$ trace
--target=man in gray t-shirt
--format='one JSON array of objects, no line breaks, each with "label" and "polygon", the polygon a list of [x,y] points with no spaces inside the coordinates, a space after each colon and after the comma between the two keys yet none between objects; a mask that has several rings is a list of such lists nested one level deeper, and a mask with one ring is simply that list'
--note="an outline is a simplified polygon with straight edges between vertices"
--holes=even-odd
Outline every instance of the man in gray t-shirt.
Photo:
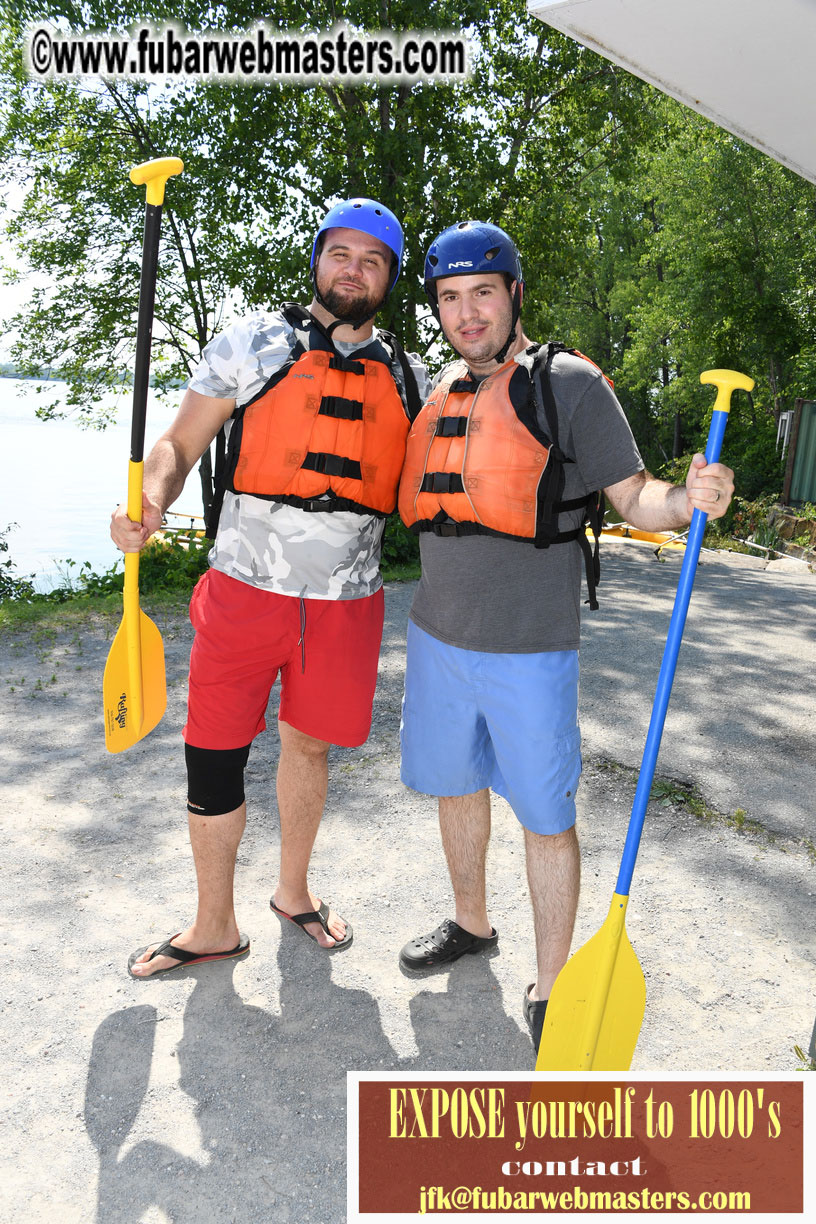
[{"label": "man in gray t-shirt", "polygon": [[580,863],[575,827],[575,793],[581,770],[577,704],[580,592],[585,560],[592,599],[595,569],[583,529],[602,491],[625,520],[644,530],[674,529],[687,525],[696,507],[715,519],[725,512],[733,492],[733,472],[695,455],[685,486],[672,486],[647,474],[622,409],[605,377],[589,360],[560,346],[532,346],[519,322],[523,285],[519,255],[507,233],[489,223],[465,222],[447,229],[431,244],[425,264],[425,288],[446,338],[461,360],[442,372],[409,435],[398,505],[404,522],[420,534],[422,574],[410,614],[402,731],[402,779],[409,787],[438,797],[441,834],[455,896],[455,918],[403,946],[399,962],[411,972],[430,970],[498,943],[485,902],[485,859],[490,830],[490,788],[507,798],[523,827],[536,940],[537,975],[524,994],[524,1014],[537,1050],[550,989],[569,953],[578,895]]}]

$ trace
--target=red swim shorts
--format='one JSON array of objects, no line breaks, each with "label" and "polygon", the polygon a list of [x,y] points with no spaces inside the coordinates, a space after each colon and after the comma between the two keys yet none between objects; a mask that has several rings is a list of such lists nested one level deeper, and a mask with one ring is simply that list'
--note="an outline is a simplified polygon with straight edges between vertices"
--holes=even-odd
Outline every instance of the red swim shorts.
[{"label": "red swim shorts", "polygon": [[344,747],[363,744],[369,735],[383,623],[384,591],[355,600],[303,600],[256,588],[211,569],[198,581],[190,603],[190,620],[196,632],[191,654],[187,722],[182,733],[187,744],[200,748],[227,749],[247,746],[266,726],[264,715],[272,687],[280,671],[281,681],[280,719],[311,737]]}]

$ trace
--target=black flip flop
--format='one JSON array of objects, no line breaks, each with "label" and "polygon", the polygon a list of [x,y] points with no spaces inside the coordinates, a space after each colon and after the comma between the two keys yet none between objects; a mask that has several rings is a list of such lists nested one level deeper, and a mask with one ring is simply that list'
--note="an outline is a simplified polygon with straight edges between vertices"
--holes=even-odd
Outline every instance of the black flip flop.
[{"label": "black flip flop", "polygon": [[173,971],[180,968],[227,959],[232,959],[246,955],[250,949],[250,939],[239,933],[239,942],[236,947],[228,951],[208,953],[197,953],[173,945],[172,941],[180,931],[155,948],[146,964],[156,957],[164,955],[174,958],[178,963],[155,971],[148,975],[136,975],[132,973],[132,965],[149,949],[149,945],[135,951],[128,959],[128,972],[134,980],[145,981]]},{"label": "black flip flop", "polygon": [[[299,926],[307,936],[326,952],[332,952],[346,948],[352,943],[353,933],[351,925],[344,919],[343,920],[346,924],[346,934],[342,940],[337,940],[328,927],[329,907],[321,900],[318,910],[297,915],[290,915],[275,905],[273,897],[269,903],[273,912]],[[311,932],[305,930],[306,924],[318,922],[327,935],[336,941],[333,946],[323,947]]]}]

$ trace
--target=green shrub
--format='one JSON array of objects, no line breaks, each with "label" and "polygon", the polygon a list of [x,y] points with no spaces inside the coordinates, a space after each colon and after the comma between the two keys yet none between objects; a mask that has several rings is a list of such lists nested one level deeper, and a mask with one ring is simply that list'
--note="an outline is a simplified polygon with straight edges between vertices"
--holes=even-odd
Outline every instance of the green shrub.
[{"label": "green shrub", "polygon": [[6,538],[9,532],[18,525],[10,522],[0,533],[0,591],[0,602],[15,600],[30,600],[34,594],[33,581],[34,575],[21,576],[16,573],[16,566],[11,557],[7,555],[9,551],[9,546]]},{"label": "green shrub", "polygon": [[724,460],[735,470],[735,487],[743,497],[749,500],[760,499],[769,495],[773,501],[779,499],[784,473],[784,467],[781,455],[767,438],[756,437],[742,444],[739,454],[735,455],[732,461]]},{"label": "green shrub", "polygon": [[[731,510],[731,525],[734,535],[745,539],[754,537],[757,543],[764,544],[764,540],[759,540],[758,534],[766,535],[775,529],[768,527],[768,521],[771,509],[776,503],[776,497],[772,494],[767,494],[751,501],[739,496],[734,497]],[[765,544],[766,547],[773,547],[773,544],[769,545]]]},{"label": "green shrub", "polygon": [[170,536],[161,541],[151,541],[143,551],[140,560],[140,591],[191,591],[198,579],[207,570],[208,556],[213,541],[193,536],[188,545]]},{"label": "green shrub", "polygon": [[689,453],[669,460],[662,464],[656,469],[655,474],[659,479],[665,480],[672,484],[679,485],[684,484],[688,473],[693,453]]},{"label": "green shrub", "polygon": [[387,518],[385,528],[382,552],[382,564],[391,568],[408,565],[419,565],[419,546],[418,537],[410,532],[403,524],[398,514],[394,513]]}]

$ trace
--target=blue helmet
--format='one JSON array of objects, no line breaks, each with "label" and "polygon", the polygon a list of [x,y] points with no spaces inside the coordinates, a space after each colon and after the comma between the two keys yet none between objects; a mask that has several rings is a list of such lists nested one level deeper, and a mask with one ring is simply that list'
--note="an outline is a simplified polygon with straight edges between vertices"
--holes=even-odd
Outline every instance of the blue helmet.
[{"label": "blue helmet", "polygon": [[366,233],[384,243],[393,253],[396,263],[393,279],[389,286],[389,292],[395,285],[400,273],[404,243],[402,227],[392,211],[376,201],[361,197],[356,197],[337,204],[330,209],[317,231],[313,245],[310,262],[310,269],[314,269],[321,237],[324,232],[332,228],[350,228]]},{"label": "blue helmet", "polygon": [[509,274],[515,282],[524,283],[519,252],[507,233],[495,224],[476,221],[465,221],[447,228],[432,242],[425,259],[424,279],[426,292],[434,305],[436,301],[435,281],[444,277],[485,272]]}]

